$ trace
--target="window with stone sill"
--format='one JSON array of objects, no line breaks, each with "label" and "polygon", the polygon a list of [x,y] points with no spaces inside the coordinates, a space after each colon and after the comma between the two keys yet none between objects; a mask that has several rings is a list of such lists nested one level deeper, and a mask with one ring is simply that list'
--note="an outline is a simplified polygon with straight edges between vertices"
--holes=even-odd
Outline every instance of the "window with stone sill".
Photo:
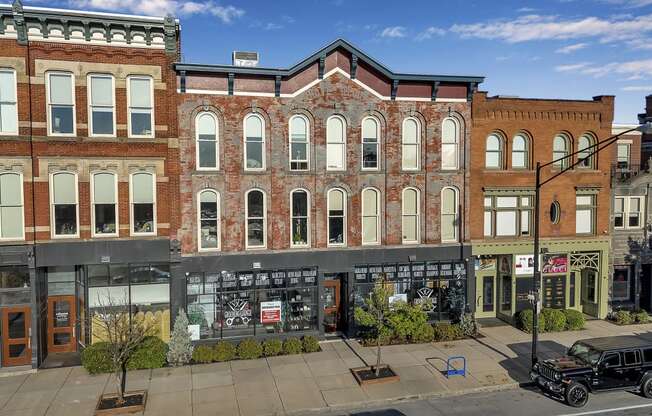
[{"label": "window with stone sill", "polygon": [[46,77],[47,83],[48,128],[49,135],[75,135],[75,90],[74,75],[70,73],[60,72],[49,72]]},{"label": "window with stone sill", "polygon": [[347,199],[346,192],[342,189],[337,188],[329,190],[327,198],[328,202],[328,246],[342,246],[346,244],[346,209]]},{"label": "window with stone sill", "polygon": [[263,118],[257,114],[248,114],[244,120],[244,138],[245,144],[244,148],[245,170],[256,171],[260,171],[264,170],[266,166],[265,147],[265,126]]},{"label": "window with stone sill", "polygon": [[305,171],[309,169],[309,123],[307,118],[302,115],[295,115],[290,119],[289,128],[289,142],[290,164],[290,170],[295,171]]},{"label": "window with stone sill", "polygon": [[131,235],[156,235],[156,180],[154,174],[146,172],[139,172],[131,175],[130,197],[131,203]]},{"label": "window with stone sill", "polygon": [[326,144],[326,148],[327,170],[346,170],[346,124],[344,119],[339,116],[331,116],[327,121]]},{"label": "window with stone sill", "polygon": [[596,195],[583,195],[581,194],[576,196],[576,234],[595,234],[595,215],[596,207],[595,203]]},{"label": "window with stone sill", "polygon": [[15,239],[24,239],[24,214],[23,191],[23,184],[22,175],[18,173],[9,172],[0,174],[0,239],[6,240]]},{"label": "window with stone sill", "polygon": [[153,80],[151,77],[143,76],[130,76],[127,83],[128,87],[128,113],[129,137],[154,137],[154,133]]},{"label": "window with stone sill", "polygon": [[196,162],[198,170],[215,170],[219,169],[219,154],[218,131],[218,126],[217,119],[213,113],[207,112],[202,112],[196,116]]},{"label": "window with stone sill", "polygon": [[302,189],[298,189],[291,192],[291,247],[307,247],[311,244],[309,242],[310,218],[310,208],[309,195],[307,191]]},{"label": "window with stone sill", "polygon": [[376,170],[379,168],[380,150],[380,125],[378,121],[375,117],[366,117],[362,122],[362,170]]},{"label": "window with stone sill", "polygon": [[532,196],[510,195],[500,196],[488,195],[484,197],[484,237],[506,237],[529,236],[531,232],[530,227],[532,212]]},{"label": "window with stone sill", "polygon": [[69,172],[58,172],[51,175],[51,210],[53,221],[52,227],[54,237],[75,237],[79,235],[78,224],[78,205],[77,174]]},{"label": "window with stone sill", "polygon": [[90,74],[88,78],[89,128],[89,132],[91,136],[115,136],[115,109],[114,76],[106,74]]},{"label": "window with stone sill", "polygon": [[637,229],[642,228],[642,217],[645,210],[645,198],[642,196],[623,196],[614,198],[614,229]]},{"label": "window with stone sill", "polygon": [[99,172],[91,174],[91,195],[93,231],[94,236],[118,236],[118,223],[117,218],[118,214],[117,205],[117,178],[115,174],[110,172]]},{"label": "window with stone sill", "polygon": [[198,212],[199,250],[219,250],[220,246],[220,224],[221,220],[220,213],[220,203],[219,195],[215,190],[208,189],[200,192],[198,196]]},{"label": "window with stone sill", "polygon": [[17,96],[17,88],[16,73],[14,69],[8,68],[0,68],[0,134],[18,134]]},{"label": "window with stone sill", "polygon": [[254,189],[247,192],[245,196],[246,203],[245,206],[246,228],[246,248],[264,248],[267,246],[266,235],[266,196],[264,192],[258,189]]},{"label": "window with stone sill", "polygon": [[459,166],[459,153],[460,131],[459,123],[456,119],[449,117],[443,120],[442,127],[441,162],[441,168],[444,170],[457,170]]}]

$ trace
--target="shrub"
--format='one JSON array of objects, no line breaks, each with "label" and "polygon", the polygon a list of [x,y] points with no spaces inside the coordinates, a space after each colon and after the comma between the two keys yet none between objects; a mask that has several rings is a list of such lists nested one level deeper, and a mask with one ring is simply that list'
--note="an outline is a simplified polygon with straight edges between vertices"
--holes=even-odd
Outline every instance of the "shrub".
[{"label": "shrub", "polygon": [[465,337],[474,337],[478,335],[479,331],[479,325],[472,314],[463,314],[460,319],[459,325],[462,332]]},{"label": "shrub", "polygon": [[252,338],[248,338],[240,342],[237,348],[237,354],[240,359],[256,359],[262,356],[263,350],[262,346],[259,342]]},{"label": "shrub", "polygon": [[620,325],[627,325],[632,323],[632,317],[630,312],[626,310],[619,310],[613,315],[614,317],[615,322]]},{"label": "shrub", "polygon": [[135,350],[130,359],[127,368],[130,370],[162,368],[166,363],[166,358],[168,350],[168,345],[158,337],[150,336],[145,338],[139,347]]},{"label": "shrub", "polygon": [[170,365],[175,366],[180,366],[189,363],[192,358],[193,347],[188,329],[189,322],[188,318],[183,309],[181,309],[174,323],[174,326],[169,343],[169,347],[167,355],[167,360]]},{"label": "shrub", "polygon": [[434,337],[434,341],[452,341],[457,340],[463,338],[463,334],[461,329],[458,324],[443,323],[438,323],[433,326]]},{"label": "shrub", "polygon": [[213,348],[207,345],[199,345],[194,348],[192,358],[195,363],[210,363],[213,361],[214,353]]},{"label": "shrub", "polygon": [[237,351],[236,347],[233,343],[226,341],[219,341],[215,346],[213,352],[213,360],[217,362],[222,362],[234,360],[237,356]]},{"label": "shrub", "polygon": [[566,321],[565,330],[579,330],[583,329],[585,324],[585,320],[584,315],[580,312],[576,310],[570,309],[566,309],[562,311],[566,317]]},{"label": "shrub", "polygon": [[111,372],[113,371],[113,366],[107,352],[107,342],[100,342],[88,346],[81,352],[81,362],[84,368],[91,374],[97,374]]},{"label": "shrub", "polygon": [[411,337],[411,342],[416,343],[428,343],[433,341],[435,332],[433,326],[426,322],[420,325],[414,332]]},{"label": "shrub", "polygon": [[302,340],[303,350],[304,352],[308,353],[317,352],[321,350],[318,339],[316,337],[312,336],[304,336]]},{"label": "shrub", "polygon": [[642,311],[631,312],[631,317],[633,321],[634,322],[638,324],[644,324],[649,322],[650,318],[648,314],[645,310],[640,310]]},{"label": "shrub", "polygon": [[266,357],[270,357],[280,355],[283,351],[283,344],[281,340],[277,339],[270,339],[263,342],[263,352]]},{"label": "shrub", "polygon": [[[533,311],[530,309],[525,309],[518,313],[516,319],[516,323],[518,328],[528,333],[532,333],[533,319]],[[538,327],[539,325],[539,332],[544,332],[546,327],[545,319],[543,314],[539,314]]]},{"label": "shrub", "polygon": [[427,322],[427,314],[423,310],[421,305],[413,305],[403,302],[397,302],[393,304],[387,316],[388,325],[394,338],[402,342],[404,342],[411,338],[418,328]]},{"label": "shrub", "polygon": [[283,343],[283,353],[288,355],[295,354],[300,354],[302,351],[302,345],[301,341],[297,338],[287,338]]},{"label": "shrub", "polygon": [[556,309],[543,309],[542,314],[544,318],[546,332],[556,332],[563,331],[566,326],[566,317],[562,310]]}]

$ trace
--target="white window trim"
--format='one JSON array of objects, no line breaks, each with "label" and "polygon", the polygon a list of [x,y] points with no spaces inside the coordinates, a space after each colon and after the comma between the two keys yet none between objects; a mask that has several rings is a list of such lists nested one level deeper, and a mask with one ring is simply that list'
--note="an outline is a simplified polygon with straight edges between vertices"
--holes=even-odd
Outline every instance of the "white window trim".
[{"label": "white window trim", "polygon": [[[130,223],[129,227],[131,236],[157,236],[157,189],[156,185],[157,183],[156,174],[152,172],[142,172],[134,172],[129,175],[129,207]],[[134,213],[133,204],[134,206],[133,197],[133,176],[137,174],[142,174],[144,173],[151,175],[153,186],[153,231],[148,233],[144,233],[134,232]]]},{"label": "white window trim", "polygon": [[459,190],[455,187],[451,186],[447,186],[441,189],[440,196],[440,233],[441,231],[441,225],[443,222],[444,213],[443,212],[443,201],[442,197],[445,190],[449,189],[453,191],[455,200],[454,203],[454,213],[455,217],[454,222],[454,239],[444,239],[442,235],[441,240],[442,243],[448,243],[459,242],[459,227],[458,227],[460,215],[459,208]]},{"label": "white window trim", "polygon": [[[243,153],[244,157],[243,166],[245,171],[266,171],[266,160],[267,156],[266,151],[266,126],[265,119],[257,113],[248,113],[243,119]],[[258,118],[261,122],[262,128],[262,143],[261,141],[262,149],[262,168],[247,168],[247,132],[246,125],[247,121],[250,117],[254,117]]]},{"label": "white window trim", "polygon": [[[214,113],[210,111],[202,111],[196,115],[195,120],[195,151],[196,159],[195,157],[196,167],[196,171],[219,171],[220,167],[220,159],[219,157],[220,153],[219,138],[220,138],[219,131],[220,133],[218,119]],[[215,133],[216,151],[215,158],[216,162],[214,167],[200,167],[199,125],[199,118],[204,115],[209,115],[213,120],[215,124]]]},{"label": "white window trim", "polygon": [[[306,248],[311,246],[311,197],[310,193],[307,189],[303,188],[295,188],[290,191],[290,231],[290,247],[295,248]],[[297,244],[293,242],[292,223],[294,218],[293,215],[293,192],[306,192],[307,204],[307,210],[306,214],[307,222],[307,240],[306,244]]]},{"label": "white window trim", "polygon": [[[530,137],[524,133],[520,132],[512,137],[511,155],[511,169],[516,170],[526,170],[530,169]],[[524,166],[514,166],[514,152],[524,153]],[[514,146],[515,140],[520,137],[524,140],[524,144],[525,150],[521,151],[522,150],[515,151]]]},{"label": "white window trim", "polygon": [[[614,196],[614,221],[616,212],[615,209],[615,200],[619,199],[623,199],[623,226],[618,227],[614,225],[614,229],[618,230],[635,229],[642,229],[646,212],[645,196]],[[639,220],[639,226],[629,226],[630,205],[631,199],[637,199],[640,201],[639,205],[641,208]]]},{"label": "white window trim", "polygon": [[[62,171],[58,171],[50,173],[49,178],[50,210],[50,217],[51,239],[68,239],[79,238],[80,234],[79,211],[79,199],[78,176],[78,172]],[[64,235],[57,235],[56,232],[54,194],[54,186],[53,179],[56,174],[62,174],[60,173],[71,174],[74,176],[75,195],[76,215],[76,234]]]},{"label": "white window trim", "polygon": [[456,148],[455,167],[444,167],[443,160],[441,163],[441,170],[448,171],[454,171],[459,170],[460,164],[460,152],[461,126],[459,120],[454,117],[447,117],[442,121],[441,128],[442,136],[440,146],[441,144],[440,154],[443,155],[443,148],[445,143],[443,142],[443,125],[447,120],[451,120],[455,125],[455,139],[454,143],[446,143],[447,145],[454,144]]},{"label": "white window trim", "polygon": [[[46,82],[45,86],[46,90],[46,107],[47,129],[48,136],[63,137],[77,136],[76,115],[76,106],[75,83],[75,76],[73,72],[57,71],[48,71],[46,74]],[[66,75],[71,77],[71,88],[73,127],[72,133],[53,133],[52,130],[51,101],[50,96],[50,77],[53,75]]]},{"label": "white window trim", "polygon": [[[208,188],[200,190],[196,195],[197,199],[196,209],[197,209],[197,246],[199,252],[212,252],[221,251],[221,202],[220,193],[213,189]],[[202,247],[201,242],[201,193],[209,192],[215,194],[216,198],[217,208],[217,247]]]},{"label": "white window trim", "polygon": [[[24,191],[23,172],[4,172],[0,174],[0,176],[8,174],[14,174],[19,176],[19,180],[21,185],[20,188],[20,195],[21,209],[22,207],[21,213],[23,226],[21,228],[21,236],[17,237],[10,237],[6,238],[2,237],[1,229],[0,227],[0,241],[25,241],[25,214],[24,195]],[[1,221],[0,226],[1,227]]]},{"label": "white window trim", "polygon": [[[361,153],[360,151],[361,159],[361,171],[379,171],[381,164],[381,132],[380,123],[377,117],[371,116],[365,116],[362,120],[360,126],[360,145]],[[364,167],[364,155],[363,151],[364,147],[364,143],[363,126],[366,119],[372,119],[376,124],[376,128],[377,162],[376,160],[377,166],[374,168]]]},{"label": "white window trim", "polygon": [[18,94],[17,87],[18,89],[17,76],[16,70],[12,68],[8,68],[0,67],[0,72],[7,72],[13,74],[14,86],[14,93],[13,102],[16,108],[16,118],[15,116],[16,130],[14,131],[0,131],[0,136],[14,136],[19,134],[19,128],[20,130],[19,121],[19,114],[17,94]]},{"label": "white window trim", "polygon": [[[326,238],[328,247],[347,247],[348,225],[348,195],[346,191],[342,188],[336,187],[328,190],[327,197],[327,204],[326,208],[327,220],[327,234]],[[335,191],[341,192],[343,201],[343,243],[330,243],[330,217],[329,213],[330,199],[330,194]]]},{"label": "white window trim", "polygon": [[[126,81],[127,79],[127,86],[126,90],[127,96],[127,132],[129,138],[154,138],[156,129],[155,126],[155,112],[154,89],[154,80],[151,76],[145,75],[128,75]],[[134,79],[146,79],[150,81],[151,124],[152,128],[152,133],[148,135],[138,135],[132,134],[131,125],[131,96],[130,98],[131,80]]]},{"label": "white window trim", "polygon": [[[401,170],[410,172],[419,171],[421,168],[421,147],[422,143],[421,133],[422,129],[421,122],[415,117],[408,117],[403,120],[402,124],[401,135]],[[415,168],[405,167],[403,160],[403,155],[405,143],[404,144],[405,125],[408,120],[413,120],[416,122],[417,130],[416,138],[417,140],[416,144],[408,144],[411,146],[416,145],[417,152],[416,159],[417,163]]]},{"label": "white window trim", "polygon": [[[244,196],[245,198],[245,248],[248,250],[259,250],[267,248],[267,206],[267,195],[265,191],[259,188],[252,188],[246,192]],[[248,197],[249,193],[253,192],[258,191],[262,193],[263,197],[263,245],[253,246],[249,245],[248,238],[249,224],[248,226],[249,214]]]},{"label": "white window trim", "polygon": [[[309,171],[311,166],[310,139],[310,123],[307,117],[301,114],[296,114],[291,116],[288,123],[288,167],[290,171],[297,172],[302,172]],[[292,120],[295,118],[300,118],[304,120],[306,124],[306,160],[297,160],[292,158]],[[307,169],[292,169],[292,162],[307,162]]]},{"label": "white window trim", "polygon": [[[116,112],[115,82],[115,78],[112,74],[100,73],[91,73],[87,75],[87,109],[88,131],[89,137],[117,137]],[[112,118],[113,134],[93,134],[92,117],[92,84],[91,79],[94,77],[102,77],[111,79],[112,103]]]},{"label": "white window trim", "polygon": [[[90,177],[91,211],[91,236],[95,238],[118,237],[120,228],[119,215],[119,209],[118,204],[119,200],[118,187],[118,176],[116,172],[110,171],[93,171],[90,173]],[[115,211],[116,233],[95,233],[95,206],[94,183],[96,174],[111,174],[114,178],[115,205],[114,209]]]},{"label": "white window trim", "polygon": [[573,160],[569,160],[570,156],[573,152],[573,145],[571,139],[567,134],[563,133],[558,133],[554,135],[552,145],[552,161],[562,158],[562,156],[555,155],[555,140],[559,137],[564,140],[565,149],[563,159],[551,165],[553,169],[564,169],[570,166],[573,162]]},{"label": "white window trim", "polygon": [[403,229],[401,229],[402,239],[402,244],[420,244],[420,230],[421,222],[420,218],[421,210],[420,189],[411,186],[403,189],[402,193],[401,210],[402,215],[401,220],[402,226],[404,217],[408,216],[412,216],[412,214],[405,214],[405,195],[406,191],[411,190],[416,191],[416,240],[409,240],[404,238],[405,233]]},{"label": "white window trim", "polygon": [[[370,246],[380,245],[382,240],[381,231],[381,217],[382,213],[381,202],[381,196],[380,192],[377,188],[373,187],[366,187],[362,189],[360,196],[361,196],[361,245]],[[377,200],[376,225],[376,229],[377,241],[369,242],[364,242],[364,222],[365,214],[364,193],[370,190],[375,191]]]},{"label": "white window trim", "polygon": [[[575,234],[585,236],[591,235],[595,235],[597,231],[597,223],[596,225],[597,217],[597,195],[593,194],[584,195],[580,195],[576,194],[575,215],[576,227]],[[591,217],[590,219],[591,223],[589,232],[578,232],[577,227],[578,211],[589,211]],[[577,196],[589,196],[593,199],[591,205],[577,205]]]},{"label": "white window trim", "polygon": [[[594,146],[597,142],[596,138],[590,133],[583,133],[577,140],[578,145],[577,150],[579,152],[582,150],[580,147],[581,142],[585,137],[588,141],[588,145],[586,149],[589,154],[596,151],[596,148],[590,146]],[[588,169],[586,170],[596,169],[596,158],[597,154],[591,154],[589,157],[589,165],[585,166],[580,163],[580,156],[578,152],[577,157],[577,168],[582,169]],[[572,164],[576,161],[571,161]]]},{"label": "white window trim", "polygon": [[[484,142],[484,158],[485,160],[484,165],[484,169],[489,170],[503,170],[505,165],[505,144],[506,140],[502,135],[495,131],[488,134]],[[488,166],[488,160],[487,156],[488,152],[495,153],[497,151],[488,149],[488,141],[491,136],[497,137],[498,141],[498,166]]]},{"label": "white window trim", "polygon": [[[342,116],[338,115],[333,115],[327,118],[326,125],[326,171],[347,171],[347,125],[346,120]],[[330,168],[328,165],[328,147],[329,143],[333,144],[342,145],[342,168]],[[328,126],[331,119],[334,118],[340,119],[342,123],[343,133],[342,131],[343,138],[343,142],[328,142]]]}]

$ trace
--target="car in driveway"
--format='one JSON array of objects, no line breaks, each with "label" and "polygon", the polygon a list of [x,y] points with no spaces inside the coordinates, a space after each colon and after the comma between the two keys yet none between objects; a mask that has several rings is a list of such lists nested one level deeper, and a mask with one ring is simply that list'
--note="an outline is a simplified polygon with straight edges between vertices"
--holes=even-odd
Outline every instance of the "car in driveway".
[{"label": "car in driveway", "polygon": [[635,390],[648,398],[652,398],[652,341],[638,336],[616,336],[581,340],[574,343],[565,356],[545,360],[535,363],[530,373],[530,377],[535,384],[545,392],[564,400],[569,406],[582,407],[587,403],[590,393],[618,390]]}]

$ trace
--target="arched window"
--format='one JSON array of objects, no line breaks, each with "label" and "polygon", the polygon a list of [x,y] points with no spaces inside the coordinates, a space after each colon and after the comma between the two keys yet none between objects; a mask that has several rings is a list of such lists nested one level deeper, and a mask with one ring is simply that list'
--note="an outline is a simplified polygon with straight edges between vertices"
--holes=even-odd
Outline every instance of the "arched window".
[{"label": "arched window", "polygon": [[420,207],[419,196],[419,191],[412,187],[403,189],[402,202],[402,242],[407,244],[419,242]]},{"label": "arched window", "polygon": [[218,124],[215,115],[209,112],[204,112],[197,115],[196,120],[196,135],[197,169],[206,169],[215,170],[219,168]]},{"label": "arched window", "polygon": [[291,246],[294,247],[305,247],[309,246],[309,229],[310,209],[309,196],[308,192],[302,189],[298,189],[291,192]]},{"label": "arched window", "polygon": [[590,154],[595,150],[591,147],[594,143],[593,137],[589,134],[585,134],[580,137],[578,141],[578,151],[577,155],[579,164],[577,165],[582,168],[594,168],[594,155]]},{"label": "arched window", "polygon": [[376,170],[379,168],[380,148],[380,125],[376,118],[372,117],[365,117],[362,122],[362,169]]},{"label": "arched window", "polygon": [[459,165],[459,154],[460,130],[458,121],[455,119],[450,117],[445,119],[442,124],[442,139],[441,162],[441,168],[444,170],[457,170]]},{"label": "arched window", "polygon": [[557,161],[552,165],[559,169],[564,169],[569,166],[568,159],[569,152],[570,146],[569,140],[565,135],[561,135],[561,134],[554,137],[553,142],[553,161]]},{"label": "arched window", "polygon": [[131,185],[130,189],[131,193],[130,197],[131,201],[131,222],[132,226],[131,233],[134,235],[151,235],[156,234],[156,190],[155,186],[156,180],[154,174],[146,172],[139,172],[131,175]]},{"label": "arched window", "polygon": [[263,118],[257,114],[250,114],[245,117],[244,122],[245,147],[244,151],[245,165],[245,170],[264,170],[266,162],[265,153],[265,130]]},{"label": "arched window", "polygon": [[306,117],[299,115],[295,115],[290,119],[289,128],[289,141],[290,163],[290,170],[303,171],[309,169],[309,123]]},{"label": "arched window", "polygon": [[454,242],[458,241],[458,194],[457,189],[450,187],[444,187],[441,192],[441,242]]},{"label": "arched window", "polygon": [[213,190],[204,190],[199,192],[198,201],[198,242],[200,250],[219,250],[220,246],[220,223],[221,223],[219,194]]},{"label": "arched window", "polygon": [[0,239],[24,239],[24,213],[23,184],[22,175],[18,173],[5,173],[0,175]]},{"label": "arched window", "polygon": [[246,248],[266,248],[266,200],[264,192],[260,190],[255,189],[247,192],[246,197],[245,195],[246,201],[245,213],[246,219]]},{"label": "arched window", "polygon": [[53,237],[75,237],[79,235],[78,224],[78,205],[77,174],[69,172],[58,172],[51,175],[51,195],[53,226]]},{"label": "arched window", "polygon": [[529,167],[529,146],[528,139],[522,134],[518,134],[513,138],[512,147],[512,161],[511,161],[513,169],[525,169]]},{"label": "arched window", "polygon": [[346,170],[346,124],[343,118],[339,116],[331,116],[327,121],[327,170]]},{"label": "arched window", "polygon": [[347,228],[346,213],[347,200],[345,191],[338,188],[329,190],[327,198],[328,202],[328,245],[332,246],[345,245]]},{"label": "arched window", "polygon": [[362,191],[362,244],[380,244],[380,192],[373,188],[367,188]]},{"label": "arched window", "polygon": [[420,122],[415,118],[411,117],[405,119],[403,122],[402,137],[402,170],[419,170],[420,152]]},{"label": "arched window", "polygon": [[108,172],[98,172],[91,175],[91,182],[92,228],[94,236],[98,237],[103,236],[118,236],[117,183],[117,177],[114,173]]},{"label": "arched window", "polygon": [[503,166],[503,142],[502,138],[498,134],[492,133],[487,137],[486,142],[485,163],[485,167],[489,169],[501,169]]}]

